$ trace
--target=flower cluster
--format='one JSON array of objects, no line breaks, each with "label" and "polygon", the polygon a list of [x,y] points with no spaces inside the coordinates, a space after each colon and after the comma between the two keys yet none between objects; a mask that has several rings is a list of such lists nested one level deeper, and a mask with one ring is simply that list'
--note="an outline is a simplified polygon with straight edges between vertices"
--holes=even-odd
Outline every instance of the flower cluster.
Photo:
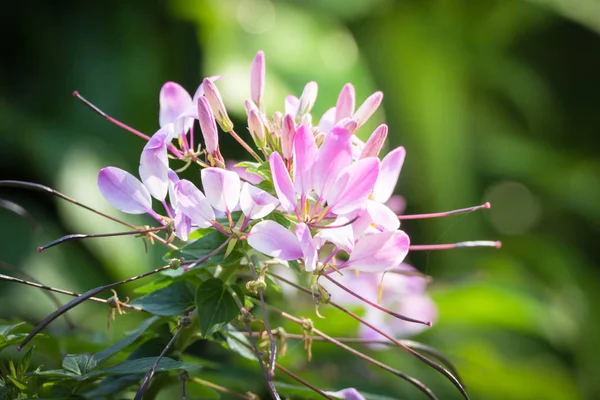
[{"label": "flower cluster", "polygon": [[[177,83],[167,82],[160,91],[159,130],[148,140],[141,153],[138,178],[126,171],[115,167],[102,168],[98,177],[98,186],[104,197],[117,209],[130,214],[148,214],[185,244],[199,228],[213,230],[225,236],[228,244],[227,254],[236,249],[242,249],[244,254],[260,254],[265,265],[294,263],[310,282],[312,292],[325,302],[332,298],[340,303],[366,306],[365,322],[383,327],[396,338],[417,333],[436,318],[436,307],[426,292],[427,278],[403,262],[409,250],[479,246],[497,246],[497,242],[467,242],[451,245],[411,246],[409,237],[400,227],[400,219],[416,217],[428,218],[487,207],[486,205],[445,213],[416,216],[399,216],[393,208],[398,199],[392,196],[407,152],[401,146],[380,157],[388,131],[387,124],[376,128],[365,143],[356,135],[380,106],[383,96],[381,92],[372,93],[358,108],[354,86],[346,84],[339,94],[336,104],[322,115],[317,123],[311,112],[316,101],[318,88],[316,82],[308,82],[300,97],[286,96],[283,112],[267,113],[264,107],[265,61],[263,52],[258,52],[250,69],[250,97],[245,103],[248,132],[254,147],[237,134],[215,83],[220,77],[205,78],[193,96]],[[224,159],[220,148],[218,127],[245,148],[252,160],[235,163]],[[200,176],[195,180],[180,179],[178,173],[192,165],[200,166]],[[201,129],[203,147],[194,141],[195,120]],[[373,331],[363,326],[361,336],[372,339]],[[255,281],[264,284],[265,267]],[[153,198],[161,204],[161,212],[153,204]],[[179,169],[172,169],[173,160],[181,165]],[[347,398],[360,398],[358,393]]]}]

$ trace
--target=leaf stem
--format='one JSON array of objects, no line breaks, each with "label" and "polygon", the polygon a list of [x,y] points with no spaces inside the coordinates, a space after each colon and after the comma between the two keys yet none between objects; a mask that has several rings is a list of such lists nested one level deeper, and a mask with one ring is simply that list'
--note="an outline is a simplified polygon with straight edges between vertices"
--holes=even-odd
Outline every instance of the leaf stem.
[{"label": "leaf stem", "polygon": [[141,400],[148,387],[161,359],[164,357],[183,329],[187,327],[185,326],[187,325],[181,324],[178,329],[167,344],[156,360],[152,367],[149,369],[144,377],[143,381],[134,398],[134,400]]},{"label": "leaf stem", "polygon": [[189,378],[189,380],[200,385],[205,386],[220,392],[228,394],[241,399],[249,400],[253,400],[253,397],[236,392],[232,390],[219,385],[196,377]]}]

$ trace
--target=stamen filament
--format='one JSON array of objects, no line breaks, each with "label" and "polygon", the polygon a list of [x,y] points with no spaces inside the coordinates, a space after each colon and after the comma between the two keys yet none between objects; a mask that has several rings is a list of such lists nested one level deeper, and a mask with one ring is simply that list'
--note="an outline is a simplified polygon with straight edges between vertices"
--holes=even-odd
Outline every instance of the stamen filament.
[{"label": "stamen filament", "polygon": [[473,247],[490,247],[501,248],[501,241],[466,241],[450,244],[424,245],[413,245],[409,246],[409,251],[414,251],[445,250],[458,248]]},{"label": "stamen filament", "polygon": [[[73,92],[73,96],[81,101],[96,113],[109,121],[114,124],[130,132],[139,137],[147,141],[151,140],[149,136],[121,122],[102,111],[102,110],[79,94],[77,90]],[[171,144],[173,143],[168,143],[167,146],[175,156],[176,156],[180,159],[183,158],[182,154]]]},{"label": "stamen filament", "polygon": [[485,204],[476,206],[444,212],[434,213],[421,214],[405,215],[398,215],[399,220],[424,219],[443,217],[453,215],[467,213],[481,209],[485,208],[487,209],[491,208],[491,204],[487,201]]},{"label": "stamen filament", "polygon": [[38,252],[41,252],[49,248],[63,243],[72,240],[76,240],[90,238],[97,238],[118,236],[135,235],[159,231],[167,229],[166,225],[161,227],[151,228],[147,229],[130,231],[110,233],[100,234],[72,234],[66,235],[47,244],[43,246],[38,247]]},{"label": "stamen filament", "polygon": [[261,164],[264,160],[261,159],[258,155],[241,137],[232,129],[233,130],[229,131],[230,134],[241,146]]},{"label": "stamen filament", "polygon": [[331,278],[330,276],[323,274],[322,276],[324,277],[334,284],[348,293],[369,305],[392,316],[401,320],[422,324],[428,326],[432,326],[432,321],[423,321],[404,316],[379,305],[363,297],[351,290],[347,288]]}]

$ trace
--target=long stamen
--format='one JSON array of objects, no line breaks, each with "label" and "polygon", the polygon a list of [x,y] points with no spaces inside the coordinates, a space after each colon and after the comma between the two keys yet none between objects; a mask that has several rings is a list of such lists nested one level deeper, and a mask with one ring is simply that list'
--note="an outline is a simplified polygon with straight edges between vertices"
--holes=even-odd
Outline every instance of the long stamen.
[{"label": "long stamen", "polygon": [[487,209],[491,208],[491,203],[487,202],[481,205],[460,209],[444,212],[423,214],[403,215],[399,215],[398,218],[400,220],[423,219],[443,217],[453,215],[467,213],[481,209]]},{"label": "long stamen", "polygon": [[322,276],[324,277],[340,288],[355,297],[369,305],[394,317],[405,321],[417,323],[422,324],[428,326],[432,326],[432,321],[423,321],[404,316],[379,305],[379,304],[372,302],[349,289],[337,282],[327,275],[323,274]]},{"label": "long stamen", "polygon": [[[121,122],[107,114],[95,105],[82,96],[80,95],[78,91],[74,91],[72,95],[81,101],[96,113],[109,121],[114,124],[122,128],[147,141],[151,139],[149,136]],[[167,146],[172,153],[179,158],[183,158],[183,155],[170,143],[168,143]]]},{"label": "long stamen", "polygon": [[424,245],[413,245],[409,246],[409,251],[414,251],[445,250],[458,248],[475,247],[490,247],[501,248],[502,243],[499,241],[466,241],[450,244]]},{"label": "long stamen", "polygon": [[341,228],[350,225],[356,221],[359,217],[360,216],[357,216],[347,222],[340,225],[328,225],[324,226],[312,223],[307,223],[308,226],[315,229],[332,229]]},{"label": "long stamen", "polygon": [[[12,180],[0,180],[0,187],[14,187],[30,189],[49,193],[53,195],[85,209],[110,220],[136,230],[136,226],[104,213],[82,203],[62,193],[47,186],[35,183]],[[165,245],[174,250],[178,250],[179,248],[166,240],[158,236],[153,233],[149,233],[152,238],[153,239]]]},{"label": "long stamen", "polygon": [[130,231],[101,234],[72,234],[66,235],[47,244],[43,246],[38,247],[38,252],[41,252],[49,248],[71,240],[76,240],[90,238],[97,238],[119,236],[134,235],[155,232],[165,230],[167,226],[152,228],[147,229]]}]

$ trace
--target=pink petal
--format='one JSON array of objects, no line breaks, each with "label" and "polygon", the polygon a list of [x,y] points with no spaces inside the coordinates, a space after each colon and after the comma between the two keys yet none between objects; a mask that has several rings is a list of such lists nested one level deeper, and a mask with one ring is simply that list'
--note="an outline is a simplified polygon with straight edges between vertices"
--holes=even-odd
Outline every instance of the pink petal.
[{"label": "pink petal", "polygon": [[162,128],[154,134],[147,143],[141,154],[139,172],[141,179],[151,195],[155,198],[161,201],[165,199],[168,189],[169,182],[168,175],[169,168],[168,163],[168,158],[166,141],[170,131],[166,128]]},{"label": "pink petal", "polygon": [[409,249],[410,241],[408,235],[402,231],[386,231],[362,237],[357,241],[348,261],[344,266],[367,272],[381,272],[394,267],[401,263],[407,254]]},{"label": "pink petal", "polygon": [[364,146],[359,158],[374,157],[378,157],[381,150],[387,137],[388,129],[387,125],[382,124],[373,132]]},{"label": "pink petal", "polygon": [[315,239],[319,240],[319,247],[322,247],[326,242],[330,242],[340,249],[350,253],[354,247],[355,237],[352,226],[351,224],[345,225],[351,220],[346,217],[338,217],[335,221],[328,225],[331,226],[341,226],[337,228],[328,228],[320,230],[315,236]]},{"label": "pink petal", "polygon": [[201,228],[210,227],[215,217],[214,212],[208,201],[202,192],[190,181],[183,179],[176,183],[174,188],[177,200],[177,209],[189,217],[194,224]]},{"label": "pink petal", "polygon": [[348,388],[335,392],[328,392],[331,396],[335,396],[336,398],[340,398],[346,400],[366,400],[364,396],[361,395],[356,389],[352,388]]},{"label": "pink petal", "polygon": [[237,205],[239,201],[241,185],[239,175],[235,172],[226,170],[219,168],[206,168],[201,170],[201,178],[203,185],[204,191],[209,202],[214,209],[223,212],[232,212]]},{"label": "pink petal", "polygon": [[187,241],[192,230],[192,223],[191,219],[181,212],[177,212],[174,221],[175,233],[177,237],[184,241]]},{"label": "pink petal", "polygon": [[162,128],[169,123],[174,123],[179,116],[184,113],[192,101],[192,99],[187,91],[180,85],[174,82],[167,82],[162,86],[159,97],[160,110],[159,111],[159,123]]},{"label": "pink petal", "polygon": [[253,61],[251,66],[250,79],[250,86],[251,98],[254,103],[260,108],[264,89],[265,77],[266,70],[265,63],[265,57],[263,51],[258,51]]},{"label": "pink petal", "polygon": [[339,127],[334,127],[326,136],[323,143],[319,149],[313,168],[313,188],[317,194],[325,198],[329,188],[343,169],[351,164],[352,158],[350,140],[350,134],[346,129]]},{"label": "pink petal", "polygon": [[336,111],[335,107],[333,107],[329,109],[324,113],[319,121],[318,127],[318,131],[321,133],[327,133],[332,129],[335,124],[335,117]]},{"label": "pink petal", "polygon": [[296,236],[300,244],[303,253],[304,259],[304,263],[305,271],[310,272],[315,271],[318,259],[317,249],[314,244],[313,239],[310,232],[310,228],[304,223],[299,223],[296,228]]},{"label": "pink petal", "polygon": [[373,94],[367,98],[355,113],[353,119],[357,121],[359,128],[373,115],[381,103],[383,98],[383,93],[379,91]]},{"label": "pink petal", "polygon": [[240,200],[240,205],[244,214],[251,219],[259,219],[264,217],[273,211],[279,204],[279,200],[268,193],[245,182],[242,185]]},{"label": "pink petal", "polygon": [[170,203],[173,208],[176,208],[177,203],[176,198],[176,194],[174,188],[175,184],[180,180],[178,176],[173,170],[169,169],[168,172],[168,178],[169,180],[168,185],[168,189],[169,199]]},{"label": "pink petal", "polygon": [[400,222],[398,219],[396,214],[389,208],[383,204],[372,200],[368,200],[366,210],[371,220],[371,224],[376,228],[380,230],[394,231],[400,228]]},{"label": "pink petal", "polygon": [[294,179],[295,191],[304,195],[308,194],[312,190],[313,186],[312,176],[313,170],[313,166],[318,151],[314,136],[309,127],[301,126],[296,133],[294,140]]},{"label": "pink petal", "polygon": [[373,199],[381,203],[384,203],[389,200],[396,186],[406,153],[404,147],[398,147],[387,155],[382,161],[381,164],[379,176],[373,190]]},{"label": "pink petal", "polygon": [[403,214],[406,208],[406,201],[403,196],[397,195],[392,195],[385,203],[385,205],[393,211],[396,215],[400,215]]},{"label": "pink petal", "polygon": [[282,226],[271,220],[266,220],[256,224],[248,235],[247,241],[250,246],[261,253],[284,260],[296,260],[303,256],[303,253],[299,242],[294,234]]},{"label": "pink petal", "polygon": [[151,197],[145,186],[136,177],[124,170],[114,167],[105,167],[99,173],[97,182],[100,191],[107,201],[116,208],[126,213],[133,214],[144,214],[152,211]]},{"label": "pink petal", "polygon": [[292,95],[288,95],[285,99],[285,114],[296,115],[298,110],[299,104],[299,99],[296,97]]},{"label": "pink petal", "polygon": [[331,212],[337,214],[347,214],[359,209],[364,208],[367,200],[371,194],[379,173],[379,159],[374,157],[370,157],[358,161],[347,167],[341,171],[329,192],[327,198],[327,202],[330,207]]},{"label": "pink petal", "polygon": [[238,162],[234,160],[229,159],[225,163],[227,170],[237,173],[240,179],[248,182],[254,185],[256,185],[263,181],[263,178],[258,175],[254,173],[247,172],[246,167],[237,166]]},{"label": "pink petal", "polygon": [[288,160],[292,158],[293,147],[294,143],[294,138],[296,134],[296,127],[293,116],[287,113],[283,118],[282,124],[281,137],[281,145],[282,151],[281,151],[283,158]]},{"label": "pink petal", "polygon": [[335,108],[336,109],[335,118],[335,122],[337,122],[344,118],[351,118],[354,112],[356,99],[355,92],[354,88],[352,84],[348,83],[342,89],[337,100]]},{"label": "pink petal", "polygon": [[215,118],[213,114],[207,99],[201,96],[198,100],[198,114],[200,127],[204,138],[206,150],[209,154],[214,154],[218,152],[218,135]]},{"label": "pink petal", "polygon": [[279,153],[273,152],[270,157],[270,165],[274,186],[282,208],[285,212],[292,212],[296,209],[297,201],[293,185],[288,172]]}]

